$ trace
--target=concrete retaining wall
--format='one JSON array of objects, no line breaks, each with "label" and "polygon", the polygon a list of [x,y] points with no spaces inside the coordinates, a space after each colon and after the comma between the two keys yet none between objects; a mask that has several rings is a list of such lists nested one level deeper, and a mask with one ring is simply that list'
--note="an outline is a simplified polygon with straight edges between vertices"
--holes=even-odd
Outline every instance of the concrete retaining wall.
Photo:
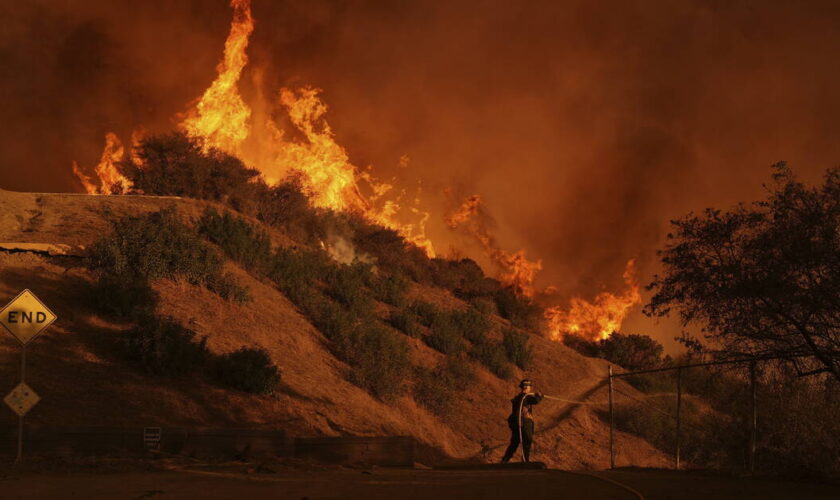
[{"label": "concrete retaining wall", "polygon": [[[281,430],[161,428],[159,450],[167,453],[206,458],[219,457],[240,457],[256,455],[292,456],[294,442]],[[148,450],[144,439],[144,428],[74,427],[49,427],[26,425],[24,436],[24,449],[27,454],[88,455],[93,454],[142,454]],[[0,435],[0,454],[16,453],[17,428],[4,428]]]},{"label": "concrete retaining wall", "polygon": [[[390,466],[411,466],[415,459],[415,442],[413,438],[397,436],[375,437],[346,437],[292,438],[281,430],[161,428],[159,450],[165,453],[202,458],[242,458],[253,456],[293,457],[331,464],[360,464]],[[144,428],[78,427],[50,427],[27,424],[24,435],[24,455],[33,455],[138,455],[149,453],[144,439]],[[17,447],[17,426],[0,428],[0,455],[15,455]]]}]

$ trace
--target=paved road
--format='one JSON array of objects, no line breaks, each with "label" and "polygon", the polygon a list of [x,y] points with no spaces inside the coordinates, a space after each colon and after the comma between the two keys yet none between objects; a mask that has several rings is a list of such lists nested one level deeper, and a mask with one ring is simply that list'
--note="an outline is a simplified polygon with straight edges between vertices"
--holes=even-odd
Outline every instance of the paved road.
[{"label": "paved road", "polygon": [[[395,500],[432,499],[533,499],[634,500],[640,497],[627,489],[592,476],[548,470],[458,471],[377,469],[369,470],[330,469],[246,474],[235,472],[215,471],[169,472],[165,471],[131,472],[13,473],[0,474],[0,498],[18,499],[153,500],[180,499],[187,500],[332,499]],[[599,477],[615,480],[642,493],[644,500],[757,499],[768,500],[797,498],[818,499],[840,499],[840,487],[819,483],[753,479],[664,471],[613,471],[597,473]]]},{"label": "paved road", "polygon": [[360,499],[369,500],[458,499],[553,499],[632,500],[638,498],[619,487],[592,477],[553,471],[465,471],[387,470],[377,469],[372,471],[284,472],[277,474],[257,474],[245,475],[174,472],[94,474],[77,473],[62,475],[26,475],[0,480],[0,499],[83,499],[87,500],[114,499],[139,500],[194,499],[205,500],[310,499]]},{"label": "paved road", "polygon": [[643,493],[646,500],[697,500],[720,499],[755,500],[788,500],[792,499],[813,500],[840,500],[840,484],[830,484],[813,480],[802,480],[798,481],[767,478],[734,477],[712,472],[690,472],[663,470],[617,470],[606,472],[598,472],[599,476],[614,479]]}]

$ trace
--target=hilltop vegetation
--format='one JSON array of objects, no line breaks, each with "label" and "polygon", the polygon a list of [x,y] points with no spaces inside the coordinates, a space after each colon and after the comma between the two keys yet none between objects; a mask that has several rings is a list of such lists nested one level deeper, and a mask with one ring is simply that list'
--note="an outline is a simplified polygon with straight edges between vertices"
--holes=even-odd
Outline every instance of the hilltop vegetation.
[{"label": "hilltop vegetation", "polygon": [[[347,379],[381,399],[392,399],[412,385],[419,401],[437,412],[446,412],[441,403],[447,392],[439,383],[431,384],[429,372],[411,367],[406,338],[418,338],[450,359],[434,370],[436,380],[463,384],[471,374],[470,359],[477,362],[501,379],[511,379],[513,363],[527,369],[530,358],[527,335],[515,327],[534,327],[540,310],[529,300],[484,275],[479,266],[469,259],[454,261],[434,259],[390,229],[372,224],[357,215],[313,208],[294,175],[276,186],[268,186],[238,159],[215,149],[205,150],[200,140],[177,133],[146,138],[136,152],[143,166],[129,162],[121,164],[137,193],[184,196],[219,202],[266,225],[281,229],[299,242],[295,247],[273,247],[269,236],[257,224],[231,212],[207,209],[196,222],[182,221],[171,209],[115,221],[113,233],[100,239],[88,252],[87,265],[101,276],[94,295],[101,311],[135,319],[152,326],[132,333],[130,356],[155,373],[182,373],[204,363],[207,354],[202,343],[192,340],[192,332],[169,325],[165,318],[153,318],[156,298],[149,284],[153,279],[179,279],[200,285],[226,299],[242,303],[249,300],[249,291],[222,270],[223,255],[259,278],[272,281],[329,340],[332,354],[352,367]],[[408,300],[406,295],[411,281],[443,287],[474,304],[465,310],[443,310],[428,302]],[[329,233],[353,243],[357,254],[368,256],[366,261],[336,262],[325,249],[323,243]],[[495,327],[490,315],[496,313],[512,322],[497,341],[488,334]],[[237,388],[266,390],[264,383],[232,382]],[[240,362],[250,359],[243,351]]]},{"label": "hilltop vegetation", "polygon": [[[313,207],[294,172],[280,183],[269,186],[259,177],[256,170],[248,168],[237,158],[214,148],[204,149],[202,140],[178,133],[146,137],[138,147],[135,156],[142,161],[142,166],[133,159],[121,163],[121,167],[137,193],[181,196],[223,203],[236,211],[282,231],[301,246],[319,250],[330,235],[340,237],[352,244],[357,254],[369,256],[379,269],[388,270],[390,280],[408,279],[419,283],[437,286],[451,291],[458,297],[475,304],[485,313],[496,313],[520,328],[534,331],[538,329],[543,311],[533,301],[485,275],[479,266],[470,259],[452,260],[428,257],[422,249],[407,241],[394,230],[371,223],[358,214],[340,213]],[[240,235],[222,235],[235,227],[216,228],[218,238],[240,238]],[[389,281],[381,281],[376,290],[380,294],[388,294]],[[255,243],[244,237],[239,245],[250,245]],[[223,214],[219,224],[230,224]]]}]

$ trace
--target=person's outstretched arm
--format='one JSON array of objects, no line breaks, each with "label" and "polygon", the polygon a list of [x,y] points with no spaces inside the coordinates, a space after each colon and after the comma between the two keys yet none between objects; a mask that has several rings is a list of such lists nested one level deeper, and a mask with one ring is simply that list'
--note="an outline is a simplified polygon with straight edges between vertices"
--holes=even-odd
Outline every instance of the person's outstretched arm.
[{"label": "person's outstretched arm", "polygon": [[525,403],[530,405],[537,404],[543,400],[544,396],[543,394],[538,392],[538,393],[528,395],[526,400]]}]

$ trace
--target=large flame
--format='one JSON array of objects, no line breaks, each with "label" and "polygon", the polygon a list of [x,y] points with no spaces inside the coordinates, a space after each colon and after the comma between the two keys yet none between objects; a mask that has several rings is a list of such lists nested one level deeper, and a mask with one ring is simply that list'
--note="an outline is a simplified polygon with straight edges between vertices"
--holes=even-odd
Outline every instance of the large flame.
[{"label": "large flame", "polygon": [[204,138],[206,146],[218,148],[236,154],[241,143],[248,137],[248,122],[252,111],[239,94],[237,86],[243,70],[248,61],[246,51],[254,25],[250,7],[250,0],[231,0],[233,15],[230,32],[225,43],[223,59],[217,66],[218,76],[179,125],[190,135]]},{"label": "large flame", "polygon": [[[296,90],[282,88],[277,98],[270,106],[282,110],[301,137],[298,141],[288,139],[285,131],[279,128],[269,112],[261,114],[262,120],[252,120],[252,110],[239,94],[238,83],[248,61],[246,50],[254,25],[249,0],[232,0],[234,17],[225,46],[224,56],[217,69],[219,75],[181,122],[182,129],[190,135],[203,138],[205,147],[213,147],[240,157],[244,162],[260,170],[268,183],[275,183],[296,172],[315,207],[341,211],[352,211],[362,214],[371,221],[396,230],[407,239],[425,250],[429,256],[434,256],[434,250],[430,240],[425,235],[425,222],[430,215],[415,206],[407,208],[415,223],[405,223],[397,220],[402,209],[399,198],[385,198],[386,193],[392,192],[392,185],[377,180],[367,172],[363,172],[351,163],[345,149],[335,141],[333,132],[324,118],[328,108],[320,98],[318,89],[306,87]],[[371,194],[363,195],[360,185],[363,180]]]},{"label": "large flame", "polygon": [[567,334],[576,334],[591,340],[607,339],[613,332],[619,331],[625,318],[633,306],[641,303],[641,297],[635,273],[635,260],[631,259],[627,264],[623,276],[626,289],[622,294],[618,295],[607,292],[600,292],[591,303],[579,297],[572,298],[568,310],[558,306],[547,308],[545,314],[549,328],[549,333],[552,339],[560,340]]}]

